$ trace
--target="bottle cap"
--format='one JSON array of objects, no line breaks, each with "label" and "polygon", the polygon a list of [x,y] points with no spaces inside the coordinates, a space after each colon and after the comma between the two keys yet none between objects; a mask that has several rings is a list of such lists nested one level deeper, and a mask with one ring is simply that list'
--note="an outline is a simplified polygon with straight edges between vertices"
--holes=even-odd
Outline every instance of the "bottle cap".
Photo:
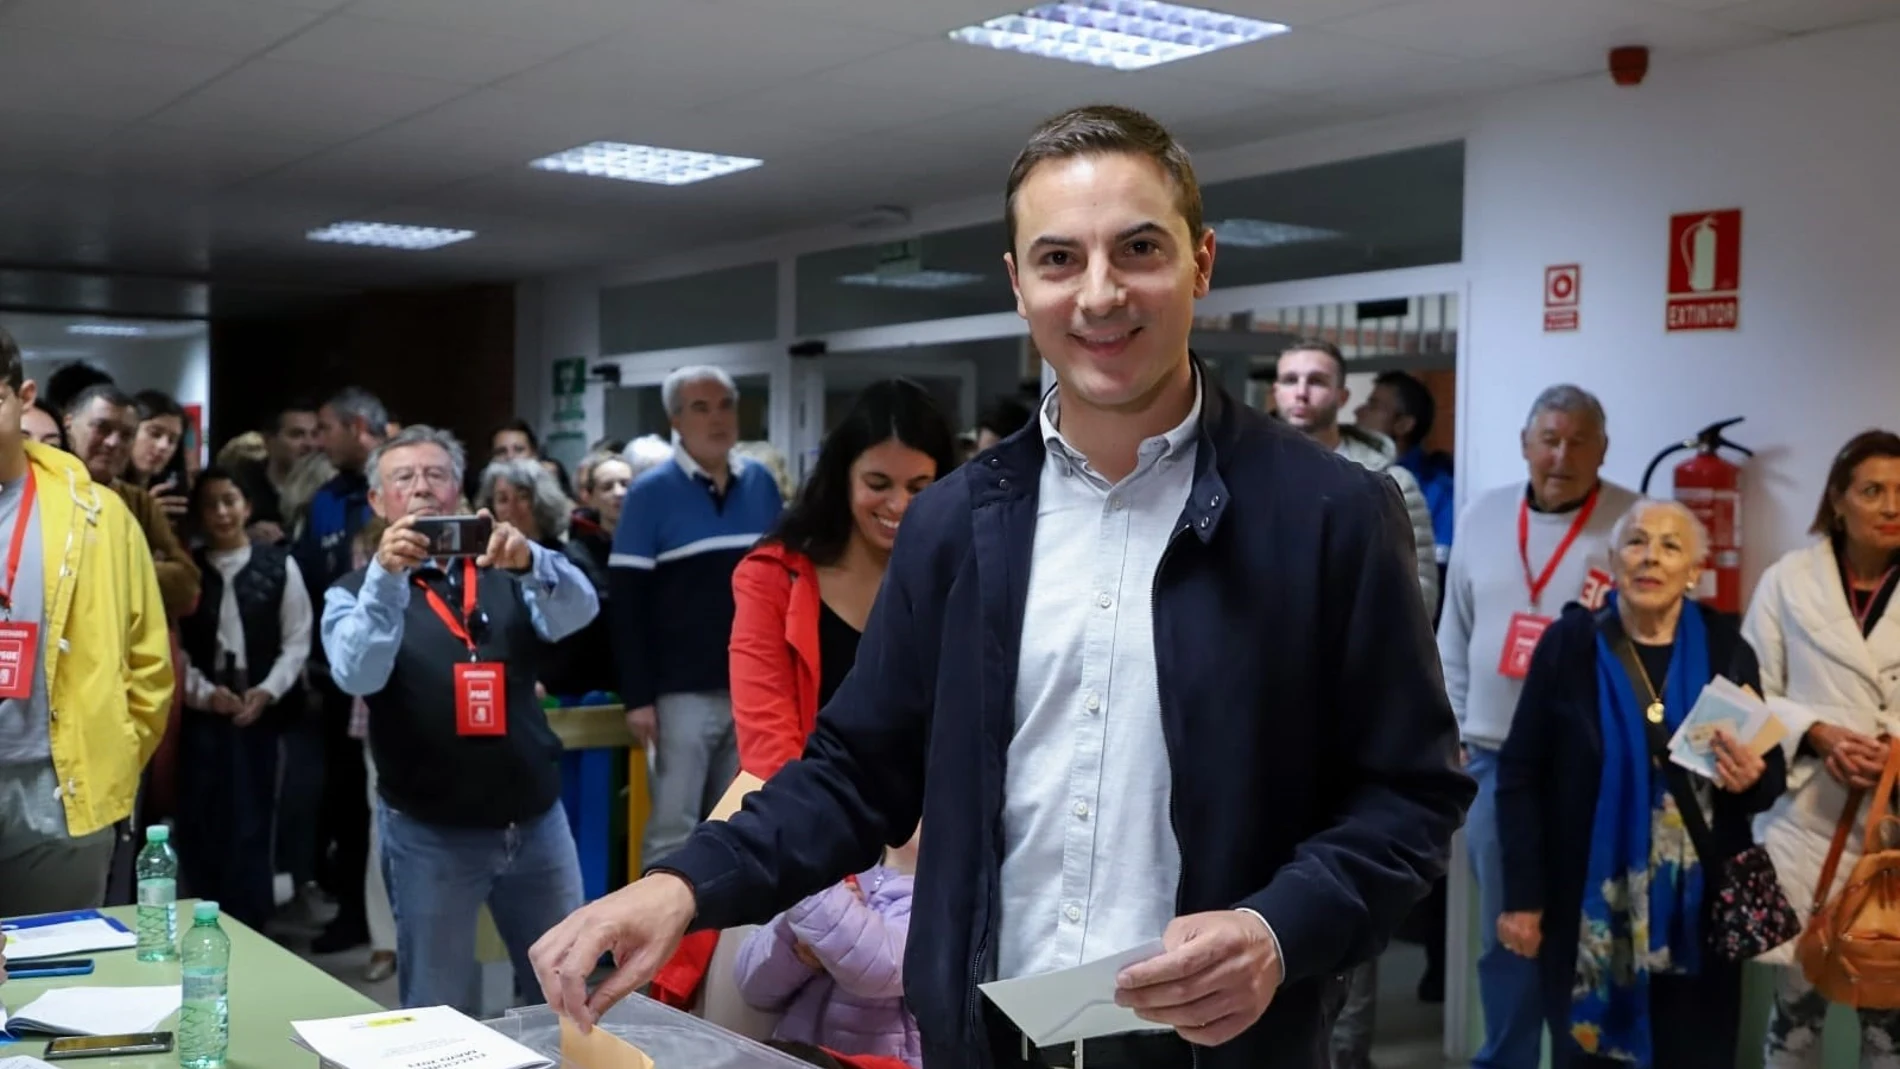
[{"label": "bottle cap", "polygon": [[170,829],[168,825],[158,824],[146,828],[146,839],[148,843],[168,843]]},{"label": "bottle cap", "polygon": [[212,901],[199,901],[194,906],[193,913],[194,921],[198,923],[207,923],[216,921],[220,913],[219,903]]}]

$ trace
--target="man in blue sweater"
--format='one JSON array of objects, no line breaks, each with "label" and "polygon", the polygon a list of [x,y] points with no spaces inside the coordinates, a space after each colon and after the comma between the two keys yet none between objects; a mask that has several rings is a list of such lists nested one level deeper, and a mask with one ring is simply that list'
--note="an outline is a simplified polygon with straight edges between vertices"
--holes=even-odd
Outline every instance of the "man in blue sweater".
[{"label": "man in blue sweater", "polygon": [[674,457],[636,480],[624,502],[609,561],[615,649],[629,729],[644,748],[657,748],[651,782],[651,809],[641,854],[648,864],[671,854],[706,816],[737,774],[738,764],[728,685],[727,648],[734,610],[730,576],[740,559],[774,524],[783,505],[771,472],[730,454],[738,437],[736,385],[723,369],[703,366],[677,369],[662,384],[662,396],[676,439]]}]

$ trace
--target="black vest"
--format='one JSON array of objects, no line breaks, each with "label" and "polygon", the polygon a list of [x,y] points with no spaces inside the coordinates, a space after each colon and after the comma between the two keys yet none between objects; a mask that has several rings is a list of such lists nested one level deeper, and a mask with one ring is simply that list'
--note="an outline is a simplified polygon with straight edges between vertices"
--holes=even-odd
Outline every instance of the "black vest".
[{"label": "black vest", "polygon": [[[248,687],[262,683],[283,650],[281,608],[287,583],[289,551],[284,547],[253,545],[248,563],[235,575],[233,586],[244,637]],[[224,592],[224,576],[211,563],[207,551],[201,548],[194,555],[202,577],[201,593],[193,613],[180,622],[180,642],[189,662],[208,678],[219,683],[218,626]],[[271,721],[277,711],[297,708],[295,688],[270,708],[263,721]]]},{"label": "black vest", "polygon": [[[379,777],[379,794],[393,807],[427,824],[495,829],[541,816],[559,799],[561,744],[549,726],[534,692],[542,646],[516,575],[490,568],[480,573],[478,608],[489,618],[478,648],[479,660],[505,664],[507,733],[499,736],[460,736],[456,732],[453,665],[471,660],[467,646],[448,629],[410,577],[408,606],[402,622],[403,633],[390,676],[381,691],[365,697],[369,710],[369,741]],[[461,593],[432,570],[433,588],[452,614],[460,615]],[[359,596],[367,571],[360,567],[337,581],[337,587]]]}]

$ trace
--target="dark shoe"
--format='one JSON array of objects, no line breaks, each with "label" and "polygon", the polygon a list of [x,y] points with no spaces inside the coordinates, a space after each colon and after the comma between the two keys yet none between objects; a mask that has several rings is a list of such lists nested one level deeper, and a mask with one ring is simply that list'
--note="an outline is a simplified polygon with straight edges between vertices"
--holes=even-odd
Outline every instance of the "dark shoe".
[{"label": "dark shoe", "polygon": [[1417,987],[1417,998],[1422,1003],[1435,1005],[1442,1004],[1445,998],[1444,976],[1442,971],[1427,971],[1421,978]]},{"label": "dark shoe", "polygon": [[368,944],[369,934],[365,924],[352,924],[339,919],[331,924],[310,943],[311,953],[323,955],[345,952]]}]

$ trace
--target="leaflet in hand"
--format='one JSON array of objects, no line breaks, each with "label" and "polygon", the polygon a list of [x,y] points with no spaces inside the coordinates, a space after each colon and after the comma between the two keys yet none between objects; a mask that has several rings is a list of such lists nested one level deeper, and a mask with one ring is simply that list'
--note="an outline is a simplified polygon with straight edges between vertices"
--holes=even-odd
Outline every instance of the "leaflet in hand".
[{"label": "leaflet in hand", "polygon": [[1759,696],[1723,677],[1718,676],[1703,689],[1696,703],[1670,741],[1670,756],[1672,763],[1711,780],[1716,779],[1716,759],[1713,740],[1717,730],[1724,730],[1756,755],[1764,754],[1785,738],[1786,728]]},{"label": "leaflet in hand", "polygon": [[441,1006],[375,1013],[341,1018],[293,1022],[294,1042],[318,1055],[325,1065],[344,1069],[431,1069],[448,1065],[458,1069],[551,1069],[551,1062],[518,1043],[451,1008]]},{"label": "leaflet in hand", "polygon": [[1115,1003],[1116,980],[1123,969],[1163,953],[1162,940],[1155,940],[1115,955],[1061,971],[982,984],[979,989],[1038,1047],[1144,1030],[1157,1027]]}]

